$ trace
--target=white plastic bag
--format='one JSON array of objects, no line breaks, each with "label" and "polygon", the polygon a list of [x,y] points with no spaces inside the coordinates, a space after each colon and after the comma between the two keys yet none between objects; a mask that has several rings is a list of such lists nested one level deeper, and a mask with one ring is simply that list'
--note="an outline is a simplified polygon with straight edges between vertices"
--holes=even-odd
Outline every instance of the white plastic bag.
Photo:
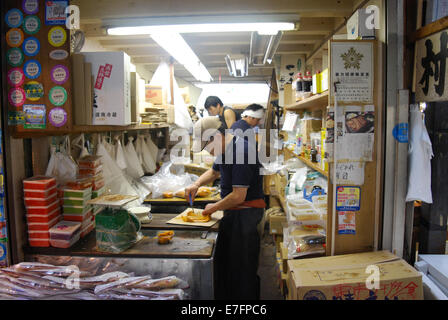
[{"label": "white plastic bag", "polygon": [[129,140],[127,144],[124,149],[124,153],[127,165],[126,172],[128,175],[136,179],[138,179],[143,176],[144,176],[144,172],[138,158],[133,142],[134,138],[129,136]]},{"label": "white plastic bag", "polygon": [[152,155],[150,150],[149,149],[144,136],[139,136],[138,139],[138,144],[137,144],[140,148],[141,155],[142,159],[142,165],[145,171],[145,172],[149,173],[154,174],[156,170],[156,163],[154,155]]},{"label": "white plastic bag", "polygon": [[147,146],[149,151],[155,162],[158,160],[158,156],[159,150],[157,146],[152,140],[150,136],[148,134],[146,141]]},{"label": "white plastic bag", "polygon": [[75,180],[78,172],[78,166],[69,153],[70,147],[70,141],[68,137],[66,137],[63,148],[62,146],[58,153],[52,146],[52,152],[48,166],[45,175],[55,178],[59,185],[62,185],[71,180]]},{"label": "white plastic bag", "polygon": [[115,149],[115,160],[117,165],[121,170],[125,170],[127,167],[126,159],[125,158],[123,148],[120,140],[117,136],[116,140]]}]

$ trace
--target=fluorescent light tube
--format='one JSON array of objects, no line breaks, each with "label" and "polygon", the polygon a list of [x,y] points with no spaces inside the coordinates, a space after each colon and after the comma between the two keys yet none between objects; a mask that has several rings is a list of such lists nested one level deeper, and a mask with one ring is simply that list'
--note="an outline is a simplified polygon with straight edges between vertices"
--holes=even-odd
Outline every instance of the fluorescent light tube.
[{"label": "fluorescent light tube", "polygon": [[156,42],[174,58],[177,62],[181,64],[194,76],[196,80],[205,82],[209,82],[213,79],[210,74],[193,51],[181,36],[177,33],[155,33],[151,35],[151,36],[155,42]]},{"label": "fluorescent light tube", "polygon": [[110,35],[142,35],[147,34],[149,35],[162,32],[187,33],[216,32],[245,32],[256,31],[261,35],[275,35],[281,30],[285,31],[290,30],[294,30],[296,24],[289,22],[269,22],[265,23],[225,23],[189,24],[158,25],[138,26],[118,27],[108,28],[106,32]]}]

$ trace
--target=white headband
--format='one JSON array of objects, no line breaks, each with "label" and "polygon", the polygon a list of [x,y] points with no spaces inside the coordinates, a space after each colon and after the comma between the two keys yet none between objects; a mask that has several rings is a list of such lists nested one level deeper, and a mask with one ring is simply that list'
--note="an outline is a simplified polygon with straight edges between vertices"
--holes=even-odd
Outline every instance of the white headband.
[{"label": "white headband", "polygon": [[245,110],[242,114],[241,116],[244,117],[248,116],[259,119],[263,118],[264,114],[264,110],[262,109],[260,109],[256,111],[250,110]]}]

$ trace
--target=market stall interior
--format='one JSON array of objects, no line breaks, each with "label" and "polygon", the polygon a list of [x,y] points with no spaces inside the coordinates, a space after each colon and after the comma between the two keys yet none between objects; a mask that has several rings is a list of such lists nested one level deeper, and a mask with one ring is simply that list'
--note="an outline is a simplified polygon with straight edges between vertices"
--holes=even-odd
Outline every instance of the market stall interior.
[{"label": "market stall interior", "polygon": [[[164,2],[138,1],[71,1],[67,17],[65,9],[70,1],[19,0],[2,2],[3,32],[8,48],[1,53],[7,64],[7,81],[4,85],[3,127],[7,133],[5,138],[7,239],[6,268],[0,270],[1,297],[31,299],[214,299],[214,259],[222,212],[217,212],[205,219],[201,212],[206,205],[221,200],[219,182],[201,187],[195,199],[187,199],[184,190],[213,165],[215,158],[206,151],[194,153],[191,149],[193,123],[207,114],[203,104],[208,95],[219,96],[225,105],[241,111],[254,102],[263,106],[266,115],[257,129],[257,138],[268,160],[264,164],[264,191],[267,207],[257,231],[272,241],[275,274],[268,281],[273,281],[285,299],[342,298],[348,293],[332,287],[341,284],[349,291],[358,285],[365,285],[365,277],[344,277],[336,284],[326,272],[323,283],[309,275],[321,265],[356,273],[370,263],[380,263],[386,276],[381,284],[388,287],[397,278],[405,289],[382,295],[366,288],[356,293],[355,299],[366,299],[374,295],[379,299],[422,299],[421,276],[404,261],[386,251],[380,251],[381,215],[381,182],[383,161],[382,130],[384,87],[383,75],[385,30],[365,30],[366,7],[373,5],[383,13],[384,1],[324,0],[273,3],[253,1],[227,3],[175,1]],[[64,286],[74,267],[81,275],[80,288],[75,289]],[[308,288],[319,288],[318,295],[302,291],[305,281]],[[31,288],[36,281],[42,281],[40,288]],[[23,291],[14,291],[14,285],[22,286]]]}]

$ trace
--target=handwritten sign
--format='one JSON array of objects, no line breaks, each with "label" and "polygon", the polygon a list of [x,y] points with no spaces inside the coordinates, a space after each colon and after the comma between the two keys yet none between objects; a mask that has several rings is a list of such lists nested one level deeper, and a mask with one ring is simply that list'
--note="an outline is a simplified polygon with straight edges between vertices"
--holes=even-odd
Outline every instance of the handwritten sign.
[{"label": "handwritten sign", "polygon": [[416,40],[415,51],[416,56],[414,70],[415,74],[414,81],[414,89],[416,97],[416,101],[421,102],[439,101],[448,100],[448,82],[446,70],[448,54],[448,30],[444,30],[417,41]]},{"label": "handwritten sign", "polygon": [[361,187],[347,186],[341,186],[337,188],[336,202],[336,210],[341,211],[359,211],[360,209],[361,191]]},{"label": "handwritten sign", "polygon": [[[365,162],[338,162],[336,168],[336,174],[337,184],[342,185],[355,185],[359,186],[364,184],[364,174]],[[331,174],[331,179],[334,176]]]}]

